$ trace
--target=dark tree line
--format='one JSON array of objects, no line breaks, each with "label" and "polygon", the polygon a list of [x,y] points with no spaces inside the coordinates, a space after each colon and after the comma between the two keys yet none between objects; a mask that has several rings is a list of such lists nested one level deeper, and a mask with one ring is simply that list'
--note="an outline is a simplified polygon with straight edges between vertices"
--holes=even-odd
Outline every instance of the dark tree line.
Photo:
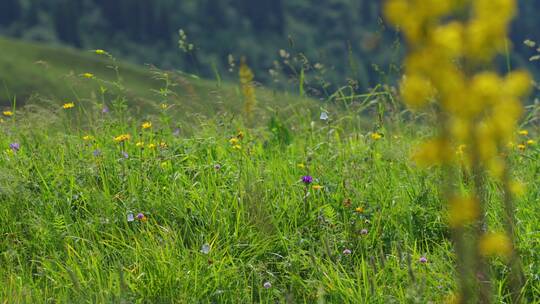
[{"label": "dark tree line", "polygon": [[[398,62],[400,54],[393,43],[398,35],[386,28],[380,17],[380,1],[360,0],[152,0],[0,0],[0,34],[27,39],[66,44],[85,49],[102,48],[116,53],[120,57],[141,63],[153,63],[166,68],[176,68],[193,72],[197,71],[205,76],[212,75],[212,62],[226,72],[228,54],[247,57],[259,80],[270,81],[268,70],[274,66],[274,60],[280,60],[277,50],[284,49],[291,54],[302,53],[313,62],[321,62],[326,66],[325,78],[334,83],[344,83],[347,78],[358,79],[359,87],[365,88],[387,77],[388,67],[391,62]],[[515,23],[512,37],[516,51],[513,55],[514,64],[525,64],[531,50],[523,47],[521,42],[526,38],[540,39],[537,29],[540,25],[537,15],[540,10],[540,1],[520,0],[521,16]],[[184,29],[190,41],[195,44],[196,56],[188,56],[177,49],[178,32],[180,28]]]}]

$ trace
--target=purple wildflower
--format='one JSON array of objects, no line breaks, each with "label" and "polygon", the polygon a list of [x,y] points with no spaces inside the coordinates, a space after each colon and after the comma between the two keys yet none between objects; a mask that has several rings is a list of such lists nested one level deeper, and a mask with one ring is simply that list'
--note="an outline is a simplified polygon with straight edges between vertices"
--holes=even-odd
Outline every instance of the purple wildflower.
[{"label": "purple wildflower", "polygon": [[313,181],[313,177],[308,175],[302,177],[302,182],[307,185],[307,184],[311,184]]},{"label": "purple wildflower", "polygon": [[16,142],[12,143],[9,146],[10,149],[14,152],[18,152],[20,149],[20,144]]},{"label": "purple wildflower", "polygon": [[345,249],[343,252],[344,255],[348,255],[352,254],[352,251],[349,249]]},{"label": "purple wildflower", "polygon": [[263,286],[265,289],[268,289],[272,287],[272,286],[271,282],[268,282],[268,281],[264,283]]},{"label": "purple wildflower", "polygon": [[100,156],[101,154],[101,150],[97,149],[93,151],[93,155],[96,157]]},{"label": "purple wildflower", "polygon": [[420,257],[419,262],[423,264],[427,263],[428,261],[426,257],[425,256],[421,256],[423,257]]},{"label": "purple wildflower", "polygon": [[177,128],[173,131],[172,135],[176,137],[180,135],[180,130],[181,129]]},{"label": "purple wildflower", "polygon": [[129,154],[127,152],[123,151],[122,152],[122,156],[124,159],[128,159],[129,158]]},{"label": "purple wildflower", "polygon": [[107,106],[104,106],[102,109],[102,113],[105,114],[109,113],[110,110],[109,109]]},{"label": "purple wildflower", "polygon": [[138,213],[137,215],[137,219],[141,220],[145,218],[145,215],[142,213]]}]

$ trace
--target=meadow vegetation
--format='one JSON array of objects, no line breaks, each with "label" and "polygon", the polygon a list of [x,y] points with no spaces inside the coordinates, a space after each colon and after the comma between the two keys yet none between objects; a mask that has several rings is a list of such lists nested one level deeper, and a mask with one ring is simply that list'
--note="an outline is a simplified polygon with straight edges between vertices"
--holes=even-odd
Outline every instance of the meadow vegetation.
[{"label": "meadow vegetation", "polygon": [[[14,76],[5,78],[5,101],[0,122],[0,265],[0,302],[5,303],[501,303],[540,303],[539,180],[540,167],[535,105],[522,112],[520,101],[533,88],[527,73],[510,71],[502,77],[479,57],[503,54],[507,23],[514,14],[513,1],[500,0],[495,19],[476,13],[486,1],[478,0],[469,17],[488,24],[493,31],[472,31],[479,36],[468,34],[469,25],[460,13],[469,9],[462,1],[422,1],[390,0],[386,12],[388,20],[403,31],[410,51],[400,89],[384,83],[359,96],[345,87],[321,101],[308,98],[301,71],[295,81],[299,95],[260,88],[246,58],[229,66],[238,76],[238,84],[206,80],[177,71],[163,71],[153,67],[145,69],[120,63],[106,50],[98,49],[82,53],[1,39],[4,52],[13,54],[8,61],[0,56],[0,67]],[[399,14],[413,10],[419,15],[412,19]],[[459,40],[473,38],[477,44]]]}]

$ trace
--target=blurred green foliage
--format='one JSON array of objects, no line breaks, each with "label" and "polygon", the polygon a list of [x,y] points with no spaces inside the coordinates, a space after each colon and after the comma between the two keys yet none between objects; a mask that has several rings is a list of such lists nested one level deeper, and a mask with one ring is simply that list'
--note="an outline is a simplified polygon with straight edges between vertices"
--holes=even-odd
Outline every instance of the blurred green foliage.
[{"label": "blurred green foliage", "polygon": [[[311,95],[323,95],[326,87],[338,88],[348,83],[361,90],[396,77],[400,68],[392,62],[399,62],[402,47],[397,42],[400,34],[387,30],[379,15],[382,1],[360,0],[325,0],[321,1],[297,0],[153,0],[1,0],[0,5],[0,34],[26,39],[67,44],[84,49],[103,48],[115,53],[118,57],[140,63],[152,63],[164,68],[175,68],[208,77],[216,77],[214,67],[226,72],[230,63],[228,54],[232,54],[236,62],[242,56],[246,56],[255,71],[256,80],[265,83],[273,83],[280,88],[298,84],[299,71],[309,72],[319,62],[319,76],[304,80],[313,82],[311,87],[320,87],[317,92],[307,92]],[[540,9],[540,2],[521,0],[520,5],[520,17],[514,25],[512,37],[516,52],[511,55],[514,66],[526,64],[531,51],[522,45],[522,41],[527,38],[539,41],[540,35],[536,30],[540,22],[536,16]],[[194,47],[192,51],[182,52],[178,50],[178,29],[183,29]],[[296,60],[290,62],[297,70],[287,65],[279,50],[284,50]],[[285,76],[278,82],[271,74],[270,69]],[[236,72],[218,76],[230,79],[236,79]]]}]

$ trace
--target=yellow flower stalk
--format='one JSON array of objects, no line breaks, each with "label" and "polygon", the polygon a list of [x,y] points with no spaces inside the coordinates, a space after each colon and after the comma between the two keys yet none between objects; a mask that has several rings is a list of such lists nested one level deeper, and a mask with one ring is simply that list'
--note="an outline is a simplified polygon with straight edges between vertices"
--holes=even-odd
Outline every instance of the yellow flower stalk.
[{"label": "yellow flower stalk", "polygon": [[3,111],[2,114],[6,117],[11,117],[15,114],[11,111]]},{"label": "yellow flower stalk", "polygon": [[253,112],[257,102],[256,99],[254,80],[254,75],[252,71],[247,64],[245,58],[242,58],[239,70],[239,76],[241,89],[244,100],[244,111],[248,119],[252,119]]},{"label": "yellow flower stalk", "polygon": [[[527,95],[531,87],[531,77],[526,71],[512,71],[502,77],[488,65],[505,50],[510,23],[517,11],[516,0],[386,0],[384,13],[388,22],[400,29],[407,41],[409,52],[404,62],[404,75],[400,85],[401,98],[408,107],[417,111],[430,107],[436,110],[439,131],[435,138],[427,141],[412,155],[418,163],[425,166],[440,165],[445,171],[448,180],[442,186],[449,205],[448,222],[452,229],[457,259],[458,276],[461,290],[460,303],[464,301],[490,303],[491,290],[485,257],[498,254],[509,257],[511,297],[514,303],[519,302],[521,287],[523,283],[520,262],[512,244],[515,238],[515,226],[513,200],[508,162],[502,157],[509,142],[513,142],[515,135],[528,136],[528,130],[517,131],[518,123],[524,110],[520,100]],[[503,187],[506,234],[486,234],[486,179],[488,174],[501,183]],[[472,188],[466,198],[456,198],[455,181],[451,180],[452,166],[467,164],[472,176]],[[476,253],[464,242],[478,242]],[[525,150],[531,144],[527,143],[517,145],[518,149]]]},{"label": "yellow flower stalk", "polygon": [[497,256],[507,258],[511,257],[513,249],[512,248],[512,243],[510,239],[506,234],[502,233],[488,233],[481,238],[479,245],[479,252],[484,256]]}]

